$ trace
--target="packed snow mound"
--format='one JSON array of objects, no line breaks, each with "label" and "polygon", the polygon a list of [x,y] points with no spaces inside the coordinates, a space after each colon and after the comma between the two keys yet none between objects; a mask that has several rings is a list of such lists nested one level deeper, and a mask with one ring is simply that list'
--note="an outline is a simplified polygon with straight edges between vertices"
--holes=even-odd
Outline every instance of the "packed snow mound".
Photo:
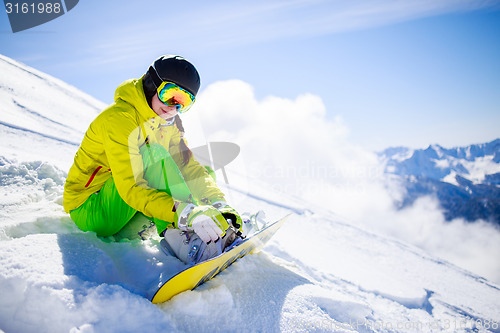
[{"label": "packed snow mound", "polygon": [[[484,331],[499,332],[500,288],[495,284],[402,242],[365,231],[341,219],[332,212],[296,197],[276,191],[273,187],[241,175],[227,172],[232,184],[218,183],[239,212],[265,211],[268,219],[272,221],[290,213],[294,214],[259,254],[246,256],[194,291],[185,292],[162,304],[154,305],[148,299],[152,286],[161,274],[176,268],[176,258],[167,257],[160,249],[158,237],[146,241],[97,237],[94,233],[79,230],[62,208],[62,194],[66,173],[77,147],[58,132],[50,132],[45,128],[30,128],[11,124],[5,127],[0,145],[0,330],[7,332],[175,332],[198,331],[230,332],[239,331],[264,332],[361,332]],[[20,145],[22,159],[16,159],[7,148],[13,141],[3,140],[5,133],[13,137],[23,133],[26,145]],[[43,115],[48,119],[56,119],[56,114],[77,112],[59,106]],[[75,140],[83,125],[67,122],[66,127],[74,129]],[[44,94],[49,100],[53,94],[49,89]],[[58,93],[60,85],[48,85]],[[15,68],[22,65],[9,61]],[[57,126],[47,120],[46,126]]]}]

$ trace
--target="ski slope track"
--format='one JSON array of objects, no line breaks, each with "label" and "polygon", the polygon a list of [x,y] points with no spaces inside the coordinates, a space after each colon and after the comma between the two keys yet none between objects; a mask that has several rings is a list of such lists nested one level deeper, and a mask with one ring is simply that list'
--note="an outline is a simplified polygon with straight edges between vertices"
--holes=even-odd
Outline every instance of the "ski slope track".
[{"label": "ski slope track", "polygon": [[0,101],[0,136],[0,331],[11,332],[281,332],[500,332],[500,287],[495,284],[403,242],[365,231],[340,218],[334,213],[299,198],[275,191],[272,187],[236,174],[230,174],[231,185],[219,184],[239,212],[254,213],[262,209],[270,221],[290,213],[294,214],[259,254],[246,256],[194,291],[183,292],[164,304],[154,305],[147,299],[160,275],[179,268],[180,262],[163,254],[156,237],[145,241],[97,237],[93,232],[81,232],[62,209],[62,193],[67,172],[86,127],[104,105],[70,86],[43,73],[1,56]]}]

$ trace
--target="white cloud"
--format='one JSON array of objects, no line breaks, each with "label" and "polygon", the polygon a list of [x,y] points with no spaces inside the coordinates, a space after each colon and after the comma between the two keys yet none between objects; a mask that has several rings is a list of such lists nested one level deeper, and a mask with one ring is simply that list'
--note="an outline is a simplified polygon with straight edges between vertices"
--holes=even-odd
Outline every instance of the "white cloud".
[{"label": "white cloud", "polygon": [[457,219],[450,221],[446,221],[437,200],[431,197],[421,197],[412,206],[400,211],[385,209],[367,212],[371,216],[366,216],[363,224],[368,227],[371,222],[374,229],[420,247],[435,255],[496,282],[500,282],[500,264],[497,257],[500,252],[500,231],[490,223],[479,220],[473,223],[467,222],[462,219]]},{"label": "white cloud", "polygon": [[[202,119],[204,131],[210,134],[210,141],[229,138],[242,147],[244,157],[251,174],[272,183],[278,183],[289,189],[293,188],[300,195],[303,191],[303,187],[308,188],[311,182],[322,181],[325,177],[334,182],[345,182],[347,178],[358,177],[360,172],[366,174],[365,163],[375,162],[375,156],[345,142],[349,131],[339,117],[327,121],[325,107],[319,97],[309,94],[300,95],[294,100],[272,97],[268,97],[260,102],[256,100],[251,86],[241,81],[233,80],[212,84],[199,97],[198,111]],[[358,159],[366,160],[363,165],[358,164]]]},{"label": "white cloud", "polygon": [[[500,264],[494,254],[500,253],[500,232],[490,224],[480,221],[470,224],[460,220],[446,222],[436,199],[428,197],[417,200],[413,206],[402,210],[394,208],[394,199],[400,198],[403,193],[397,182],[389,181],[383,173],[383,168],[374,153],[365,150],[349,142],[349,131],[340,117],[328,118],[321,98],[310,94],[301,95],[293,100],[270,96],[260,101],[255,99],[252,86],[237,79],[211,84],[200,94],[196,107],[184,116],[187,136],[192,146],[200,145],[208,141],[231,141],[241,146],[241,154],[249,179],[257,178],[290,195],[301,197],[329,209],[353,222],[371,230],[398,238],[427,250],[431,253],[495,281],[500,281]],[[199,116],[199,123],[195,126],[192,120]],[[206,140],[202,133],[210,133]]]}]

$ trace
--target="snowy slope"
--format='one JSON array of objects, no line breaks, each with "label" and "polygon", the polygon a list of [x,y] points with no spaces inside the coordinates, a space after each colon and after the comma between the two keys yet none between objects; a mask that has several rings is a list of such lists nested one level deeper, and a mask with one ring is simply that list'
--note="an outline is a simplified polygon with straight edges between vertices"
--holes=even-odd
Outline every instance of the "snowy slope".
[{"label": "snowy slope", "polygon": [[[176,331],[329,332],[416,332],[449,331],[467,332],[472,330],[500,332],[500,289],[497,285],[402,242],[365,231],[339,218],[333,213],[293,196],[275,191],[272,187],[252,179],[245,181],[241,175],[229,174],[231,185],[220,184],[240,212],[264,210],[271,221],[291,212],[295,213],[261,253],[244,258],[195,291],[186,292],[161,305],[154,305],[145,298],[151,285],[161,272],[176,264],[160,252],[158,239],[114,242],[77,229],[62,209],[62,193],[65,176],[82,133],[101,105],[62,83],[32,69],[2,57],[2,73],[0,106],[2,114],[0,185],[0,330],[7,332],[137,332]],[[28,94],[48,108],[40,109],[28,103]],[[15,85],[22,71],[26,76],[22,85]],[[69,98],[73,106],[67,109],[67,103],[51,104]],[[32,96],[37,91],[43,91],[42,95]]]},{"label": "snowy slope", "polygon": [[[72,86],[4,56],[0,55],[0,108],[1,112],[0,125],[0,134],[2,138],[2,157],[9,159],[28,160],[44,159],[53,162],[61,161],[59,156],[68,154],[73,156],[89,123],[102,109],[106,105],[83,93]],[[71,165],[63,165],[67,169]],[[66,163],[72,160],[67,158]]]}]

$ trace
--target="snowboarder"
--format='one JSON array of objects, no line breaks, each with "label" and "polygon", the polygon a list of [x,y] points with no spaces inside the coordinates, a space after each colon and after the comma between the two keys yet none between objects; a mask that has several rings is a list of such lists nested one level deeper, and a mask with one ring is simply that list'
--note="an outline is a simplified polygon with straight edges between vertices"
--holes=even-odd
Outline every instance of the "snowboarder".
[{"label": "snowboarder", "polygon": [[82,231],[94,231],[99,236],[110,236],[118,233],[138,211],[153,220],[160,235],[164,237],[173,252],[182,260],[188,262],[193,241],[222,248],[230,238],[234,239],[234,233],[244,236],[243,223],[238,213],[226,203],[224,196],[207,169],[195,160],[184,139],[184,129],[179,115],[187,111],[193,105],[200,86],[200,77],[195,67],[181,56],[162,56],[153,62],[146,73],[139,79],[127,80],[116,89],[114,103],[108,107],[91,123],[77,152],[65,183],[63,201],[65,210]]}]

